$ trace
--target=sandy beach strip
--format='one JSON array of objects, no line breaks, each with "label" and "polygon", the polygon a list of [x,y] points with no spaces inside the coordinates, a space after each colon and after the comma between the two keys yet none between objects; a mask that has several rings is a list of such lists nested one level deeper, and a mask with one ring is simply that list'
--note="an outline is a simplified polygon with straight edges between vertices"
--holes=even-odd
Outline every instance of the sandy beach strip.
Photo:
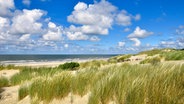
[{"label": "sandy beach strip", "polygon": [[23,61],[19,62],[10,63],[12,62],[9,62],[3,64],[9,65],[9,64],[17,66],[23,66],[38,67],[54,67],[67,62],[80,62],[78,63],[85,62],[95,60],[108,60],[108,58],[94,58],[92,59],[72,59],[68,60],[56,61],[41,61],[35,62],[37,61],[33,62],[35,61],[31,62],[21,62]]}]

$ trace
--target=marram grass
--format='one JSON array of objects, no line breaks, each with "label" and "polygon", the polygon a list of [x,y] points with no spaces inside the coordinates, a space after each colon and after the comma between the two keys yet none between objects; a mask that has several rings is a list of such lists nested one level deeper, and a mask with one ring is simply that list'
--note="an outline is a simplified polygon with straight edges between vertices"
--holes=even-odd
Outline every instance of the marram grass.
[{"label": "marram grass", "polygon": [[29,87],[29,94],[33,102],[38,102],[43,101],[48,103],[54,99],[61,99],[68,96],[70,93],[82,96],[88,93],[90,93],[88,104],[107,104],[112,101],[116,104],[182,104],[184,101],[184,64],[160,64],[154,65],[150,64],[140,65],[136,65],[123,64],[119,65],[113,65],[106,67],[102,67],[94,68],[92,67],[74,72],[70,71],[63,71],[59,73],[56,73],[51,76],[43,75],[45,76],[40,76],[32,80],[32,84]]}]

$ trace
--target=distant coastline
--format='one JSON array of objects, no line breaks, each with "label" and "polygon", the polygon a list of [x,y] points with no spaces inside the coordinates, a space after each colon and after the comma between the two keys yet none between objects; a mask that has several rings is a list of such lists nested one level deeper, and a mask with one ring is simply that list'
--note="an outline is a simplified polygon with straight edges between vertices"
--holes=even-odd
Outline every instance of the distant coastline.
[{"label": "distant coastline", "polygon": [[0,64],[6,64],[23,65],[35,65],[35,64],[37,65],[50,64],[52,63],[53,65],[61,63],[75,61],[79,62],[84,61],[92,60],[107,59],[111,57],[116,56],[115,54],[110,54],[106,55],[102,54],[76,54],[62,55],[64,54],[58,55],[51,55],[47,54],[46,56],[46,54],[42,55],[30,55],[20,54],[18,55],[0,55]]}]

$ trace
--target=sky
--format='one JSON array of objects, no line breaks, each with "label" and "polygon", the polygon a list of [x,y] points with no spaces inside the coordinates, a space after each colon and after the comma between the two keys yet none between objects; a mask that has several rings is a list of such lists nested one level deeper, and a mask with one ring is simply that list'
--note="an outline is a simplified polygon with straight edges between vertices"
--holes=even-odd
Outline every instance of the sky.
[{"label": "sky", "polygon": [[38,0],[0,0],[0,54],[120,54],[135,53],[146,50],[165,48],[171,48],[180,49],[184,48],[184,0],[110,0]]}]

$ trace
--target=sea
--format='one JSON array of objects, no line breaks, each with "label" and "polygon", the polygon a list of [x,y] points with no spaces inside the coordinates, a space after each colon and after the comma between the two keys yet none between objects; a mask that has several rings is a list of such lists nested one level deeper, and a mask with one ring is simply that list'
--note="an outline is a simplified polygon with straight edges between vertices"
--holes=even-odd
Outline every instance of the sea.
[{"label": "sea", "polygon": [[115,54],[111,55],[113,54],[104,55],[100,54],[88,54],[72,55],[74,54],[64,55],[65,54],[59,55],[54,54],[50,55],[49,54],[45,55],[47,54],[42,55],[38,54],[40,55],[34,55],[36,54],[32,55],[22,54],[14,55],[10,54],[12,55],[0,55],[0,64],[11,64],[24,63],[28,63],[43,62],[65,62],[75,60],[88,60],[103,59],[107,59],[111,57],[116,56]]}]

